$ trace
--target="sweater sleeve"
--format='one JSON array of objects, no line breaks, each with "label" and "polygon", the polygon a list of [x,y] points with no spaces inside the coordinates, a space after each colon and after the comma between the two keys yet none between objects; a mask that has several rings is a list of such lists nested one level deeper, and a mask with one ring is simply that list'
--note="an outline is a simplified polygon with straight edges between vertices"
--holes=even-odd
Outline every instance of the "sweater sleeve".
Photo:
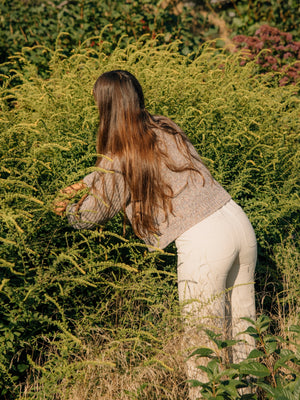
[{"label": "sweater sleeve", "polygon": [[[95,171],[85,177],[83,181],[90,190],[88,195],[77,203],[72,204],[67,207],[67,216],[69,224],[76,229],[91,229],[97,225],[106,222],[115,216],[125,205],[129,198],[129,194],[126,190],[123,176],[121,172],[114,169],[105,171]],[[105,168],[102,164],[100,168]]]}]

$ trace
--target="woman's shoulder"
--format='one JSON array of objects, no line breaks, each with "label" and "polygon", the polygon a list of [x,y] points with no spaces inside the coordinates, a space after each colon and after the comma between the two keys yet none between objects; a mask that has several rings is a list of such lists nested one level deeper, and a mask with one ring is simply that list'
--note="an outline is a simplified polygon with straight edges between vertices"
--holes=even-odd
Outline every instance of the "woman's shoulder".
[{"label": "woman's shoulder", "polygon": [[159,115],[156,115],[152,116],[152,118],[157,125],[163,130],[165,130],[169,128],[170,130],[174,130],[174,133],[183,133],[183,131],[179,126],[179,125],[174,122],[171,118],[165,116]]},{"label": "woman's shoulder", "polygon": [[[158,135],[158,141],[163,148],[168,154],[172,154],[176,159],[180,160],[192,157],[194,161],[199,161],[202,163],[201,157],[200,156],[187,135],[173,120],[167,117],[161,116],[154,116],[154,117],[162,127],[156,131]],[[166,124],[170,129],[165,129]]]},{"label": "woman's shoulder", "polygon": [[164,143],[167,147],[171,147],[175,146],[179,149],[182,148],[183,142],[190,143],[189,139],[185,133],[180,127],[180,126],[171,119],[167,117],[158,115],[153,117],[156,124],[155,131],[158,137],[158,142]]}]

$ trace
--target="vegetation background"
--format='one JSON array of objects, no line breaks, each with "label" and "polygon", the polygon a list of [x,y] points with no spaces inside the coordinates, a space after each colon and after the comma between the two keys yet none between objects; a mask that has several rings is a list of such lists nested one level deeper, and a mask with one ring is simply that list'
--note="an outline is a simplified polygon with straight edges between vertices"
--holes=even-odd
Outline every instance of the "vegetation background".
[{"label": "vegetation background", "polygon": [[52,214],[52,202],[59,189],[79,179],[92,170],[95,159],[94,146],[98,115],[90,92],[93,83],[102,72],[116,68],[127,69],[136,75],[144,87],[150,113],[170,116],[186,131],[214,175],[246,211],[256,231],[259,247],[256,286],[259,319],[251,332],[258,338],[258,349],[245,364],[233,368],[218,353],[208,373],[210,385],[202,388],[204,398],[241,398],[235,388],[249,372],[255,377],[251,385],[259,388],[257,398],[298,399],[300,390],[299,363],[299,242],[299,60],[299,1],[200,1],[192,4],[175,1],[32,1],[12,1],[0,0],[1,93],[0,114],[0,267],[0,396],[4,399],[186,399],[188,390],[180,344],[181,327],[176,282],[176,258],[174,244],[165,251],[149,253],[127,225],[124,236],[122,215],[92,231],[73,231],[66,221]]}]

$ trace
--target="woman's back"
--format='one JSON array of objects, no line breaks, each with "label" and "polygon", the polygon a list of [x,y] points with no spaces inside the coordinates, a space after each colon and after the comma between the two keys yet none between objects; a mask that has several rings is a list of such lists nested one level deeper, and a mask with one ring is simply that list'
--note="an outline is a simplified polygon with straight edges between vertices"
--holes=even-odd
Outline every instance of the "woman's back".
[{"label": "woman's back", "polygon": [[[189,142],[187,142],[188,148],[192,157],[193,166],[201,173],[188,169],[181,171],[177,169],[183,169],[189,167],[189,161],[184,154],[179,136],[161,131],[156,131],[158,136],[158,142],[162,152],[166,154],[167,160],[174,164],[177,170],[173,170],[162,160],[161,167],[161,174],[163,181],[169,184],[173,192],[172,199],[172,212],[168,213],[168,219],[165,218],[164,210],[160,209],[156,221],[159,228],[160,235],[152,235],[148,238],[142,237],[147,244],[157,247],[164,248],[184,232],[192,226],[213,213],[232,198],[221,185],[213,179],[210,173],[201,160],[194,146]],[[128,216],[130,221],[131,215],[130,205],[126,210]]]},{"label": "woman's back", "polygon": [[[186,157],[180,134],[172,134],[160,129],[154,129],[157,136],[157,145],[163,156],[160,161],[159,169],[162,180],[159,185],[168,185],[171,190],[171,209],[167,214],[161,204],[154,219],[158,230],[158,234],[150,233],[141,236],[145,243],[155,247],[164,248],[189,228],[213,213],[230,200],[230,196],[219,183],[213,179],[191,143],[187,142],[190,158]],[[85,177],[83,181],[91,190],[90,194],[81,205],[79,210],[75,213],[75,206],[70,206],[68,210],[69,223],[77,229],[89,228],[98,223],[104,222],[124,208],[130,223],[133,219],[135,211],[133,206],[131,190],[126,183],[126,176],[124,176],[119,158],[110,155],[112,159],[103,158],[100,167],[112,172],[94,172]],[[194,167],[199,173],[190,169],[191,158]],[[135,209],[139,211],[139,205],[135,203]]]}]

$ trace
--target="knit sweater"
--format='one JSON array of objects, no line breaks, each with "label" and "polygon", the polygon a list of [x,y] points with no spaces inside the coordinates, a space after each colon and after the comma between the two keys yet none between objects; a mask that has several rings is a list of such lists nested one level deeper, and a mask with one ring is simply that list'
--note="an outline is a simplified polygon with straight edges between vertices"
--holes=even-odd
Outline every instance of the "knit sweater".
[{"label": "knit sweater", "polygon": [[[196,150],[191,143],[187,143],[191,153],[195,157],[194,166],[200,171],[201,175],[190,170],[179,172],[171,171],[163,162],[161,166],[161,175],[165,182],[169,184],[173,191],[172,204],[173,211],[165,217],[164,211],[160,208],[156,220],[159,232],[159,236],[150,234],[142,238],[151,250],[158,248],[163,249],[169,244],[190,228],[215,212],[228,202],[231,198],[227,191],[217,182],[212,178],[209,172],[202,162]],[[126,187],[124,178],[121,171],[120,162],[116,157],[112,159],[102,159],[100,171],[95,171],[86,176],[83,181],[90,189],[89,195],[79,204],[72,204],[67,207],[67,215],[69,223],[76,229],[90,229],[109,220],[121,210],[125,208],[128,219],[132,222],[132,205],[130,199],[130,193]],[[179,150],[176,136],[158,130],[159,145],[176,166],[180,167],[187,164],[186,158]]]}]

